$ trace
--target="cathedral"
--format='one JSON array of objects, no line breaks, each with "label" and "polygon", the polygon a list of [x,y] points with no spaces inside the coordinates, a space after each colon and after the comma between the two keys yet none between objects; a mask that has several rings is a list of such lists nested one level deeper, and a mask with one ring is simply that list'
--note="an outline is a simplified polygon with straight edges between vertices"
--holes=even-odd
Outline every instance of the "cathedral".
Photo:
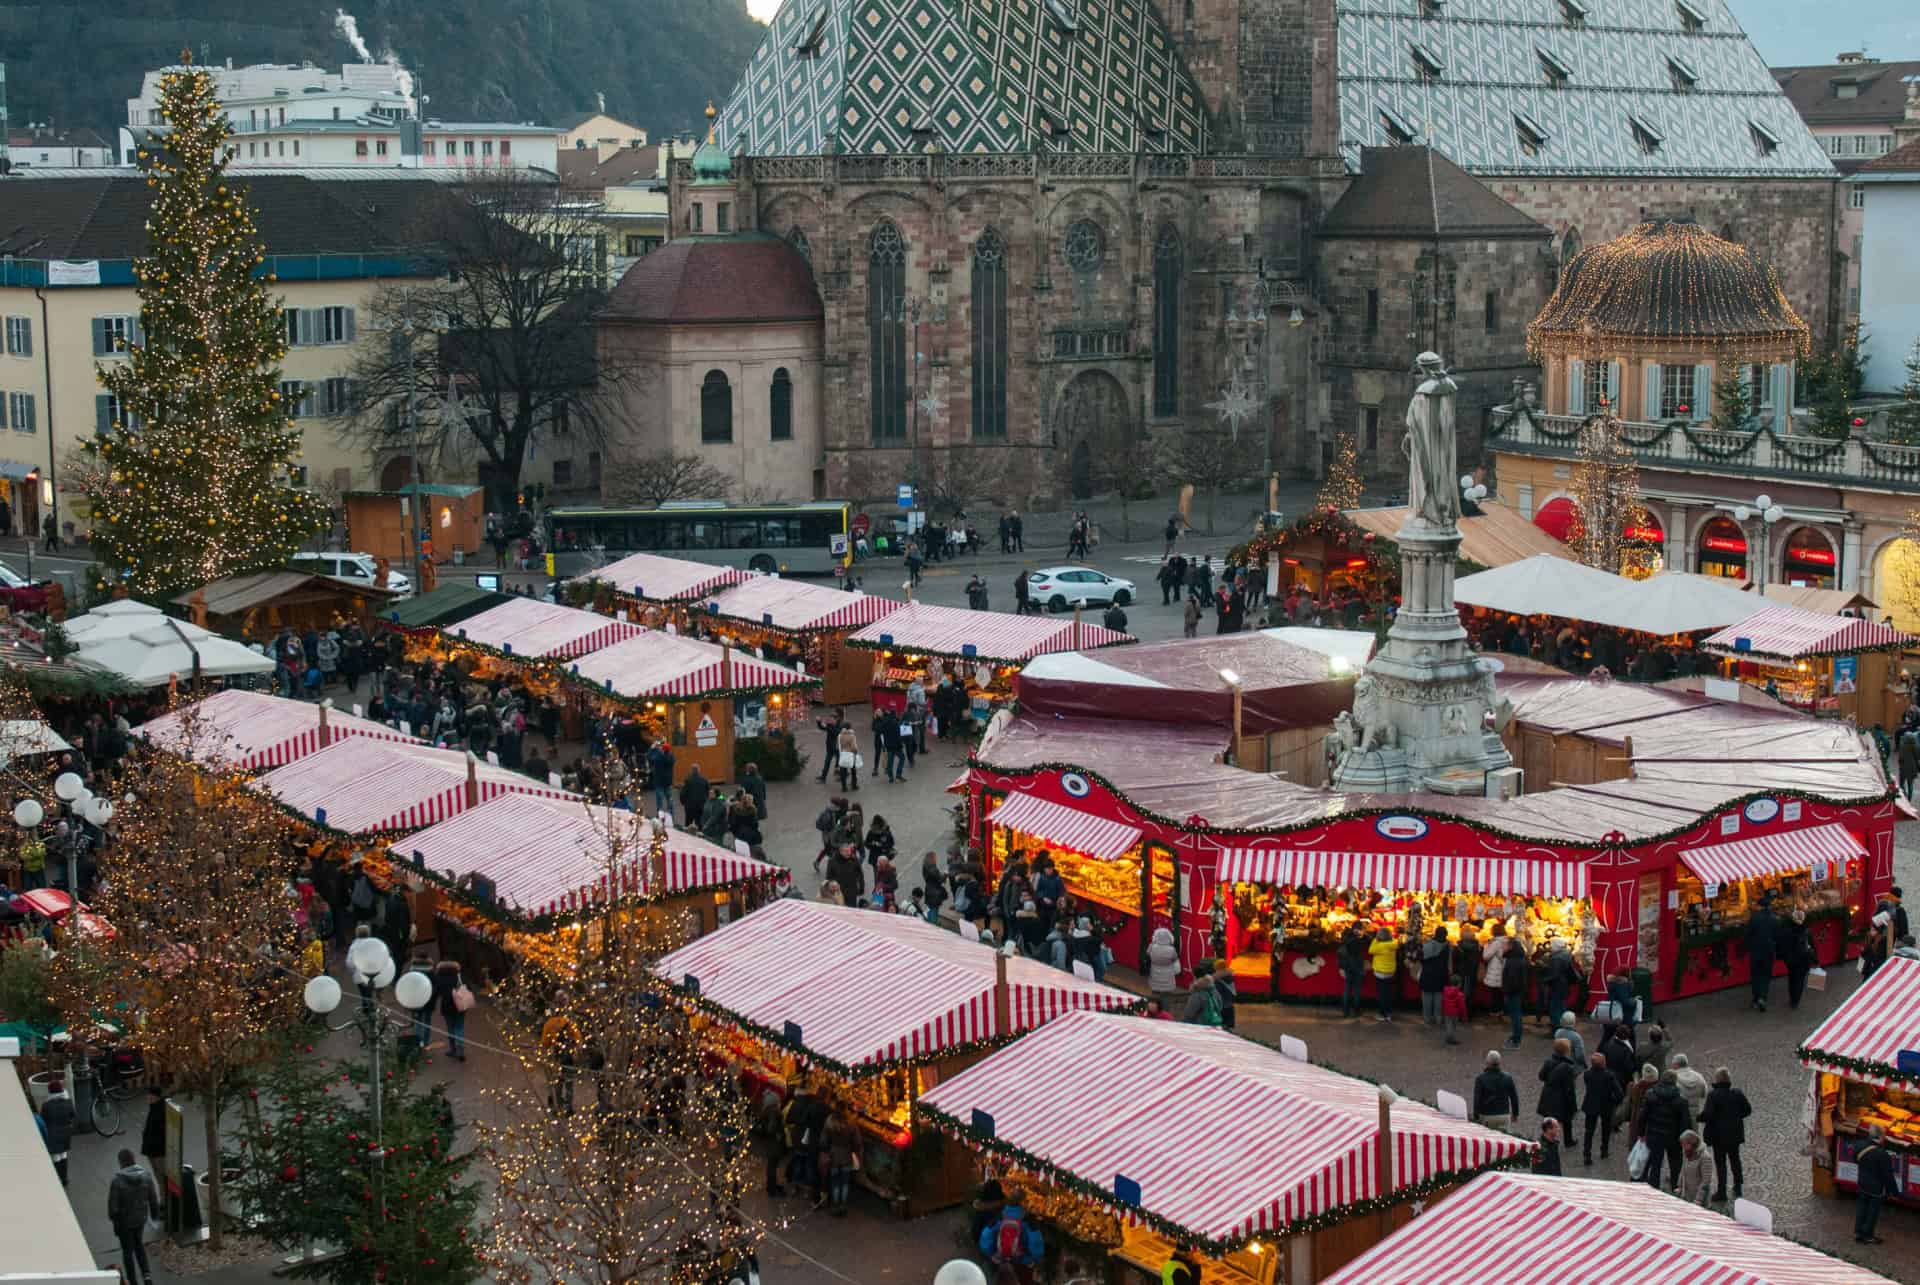
[{"label": "cathedral", "polygon": [[[709,147],[670,173],[673,235],[716,238],[764,258],[775,239],[809,268],[819,301],[816,335],[774,372],[733,341],[718,376],[743,408],[768,405],[760,383],[798,382],[808,422],[788,426],[813,474],[775,484],[786,493],[884,495],[899,481],[1011,499],[1078,496],[1122,486],[1134,443],[1164,435],[1229,434],[1248,470],[1317,477],[1348,435],[1366,468],[1398,472],[1411,356],[1437,350],[1456,374],[1463,460],[1476,460],[1484,418],[1520,378],[1533,378],[1524,333],[1571,253],[1653,217],[1688,218],[1761,249],[1819,342],[1834,311],[1833,169],[1722,0],[787,0],[715,121]],[[691,415],[644,430],[651,450],[716,442]],[[732,412],[729,431],[766,436],[765,414]]]}]

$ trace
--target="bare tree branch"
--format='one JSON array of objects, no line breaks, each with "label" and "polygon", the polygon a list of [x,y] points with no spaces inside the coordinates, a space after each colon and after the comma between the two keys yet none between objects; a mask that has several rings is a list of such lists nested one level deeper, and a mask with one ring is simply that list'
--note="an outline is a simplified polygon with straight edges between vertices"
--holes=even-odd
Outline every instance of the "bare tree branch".
[{"label": "bare tree branch", "polygon": [[656,506],[675,500],[727,498],[732,489],[731,477],[698,456],[665,450],[636,457],[612,461],[605,466],[603,473],[603,493],[609,502],[619,504],[649,503]]},{"label": "bare tree branch", "polygon": [[1254,440],[1251,435],[1240,436],[1215,428],[1197,428],[1183,431],[1166,439],[1163,456],[1166,471],[1178,482],[1190,484],[1206,498],[1206,533],[1213,534],[1215,501],[1221,489],[1252,479],[1257,472]]}]

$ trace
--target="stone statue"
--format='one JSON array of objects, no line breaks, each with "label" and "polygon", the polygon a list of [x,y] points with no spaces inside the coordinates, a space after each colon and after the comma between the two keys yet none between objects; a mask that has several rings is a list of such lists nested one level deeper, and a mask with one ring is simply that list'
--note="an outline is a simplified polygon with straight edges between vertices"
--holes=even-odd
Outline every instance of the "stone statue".
[{"label": "stone statue", "polygon": [[1444,529],[1456,527],[1460,513],[1454,407],[1457,384],[1450,378],[1437,354],[1423,351],[1416,360],[1419,380],[1405,418],[1408,431],[1405,448],[1410,458],[1410,502],[1415,515],[1433,528]]},{"label": "stone statue", "polygon": [[1397,738],[1394,727],[1388,718],[1383,694],[1372,676],[1364,673],[1355,683],[1351,716],[1358,729],[1359,739],[1358,750],[1363,753],[1382,747],[1394,747]]}]

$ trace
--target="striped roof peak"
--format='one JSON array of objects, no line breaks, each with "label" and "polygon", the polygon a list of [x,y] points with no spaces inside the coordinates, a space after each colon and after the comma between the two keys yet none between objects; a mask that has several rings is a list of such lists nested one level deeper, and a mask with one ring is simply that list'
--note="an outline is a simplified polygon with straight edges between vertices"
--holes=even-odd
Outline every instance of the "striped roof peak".
[{"label": "striped roof peak", "polygon": [[[323,748],[321,741],[321,705],[231,687],[151,720],[134,730],[153,744],[178,754],[189,754],[203,764],[252,769],[281,766]],[[417,740],[391,727],[351,713],[330,708],[325,711],[328,745],[350,736],[416,744]]]}]

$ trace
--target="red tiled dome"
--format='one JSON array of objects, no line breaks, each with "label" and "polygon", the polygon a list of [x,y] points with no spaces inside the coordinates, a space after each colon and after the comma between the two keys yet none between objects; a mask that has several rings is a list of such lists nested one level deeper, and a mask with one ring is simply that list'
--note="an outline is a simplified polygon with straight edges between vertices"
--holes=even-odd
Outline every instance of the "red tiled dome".
[{"label": "red tiled dome", "polygon": [[808,261],[787,242],[762,232],[725,236],[691,236],[670,241],[632,265],[611,292],[600,315],[608,321],[647,324],[744,324],[823,319],[823,308]]}]

